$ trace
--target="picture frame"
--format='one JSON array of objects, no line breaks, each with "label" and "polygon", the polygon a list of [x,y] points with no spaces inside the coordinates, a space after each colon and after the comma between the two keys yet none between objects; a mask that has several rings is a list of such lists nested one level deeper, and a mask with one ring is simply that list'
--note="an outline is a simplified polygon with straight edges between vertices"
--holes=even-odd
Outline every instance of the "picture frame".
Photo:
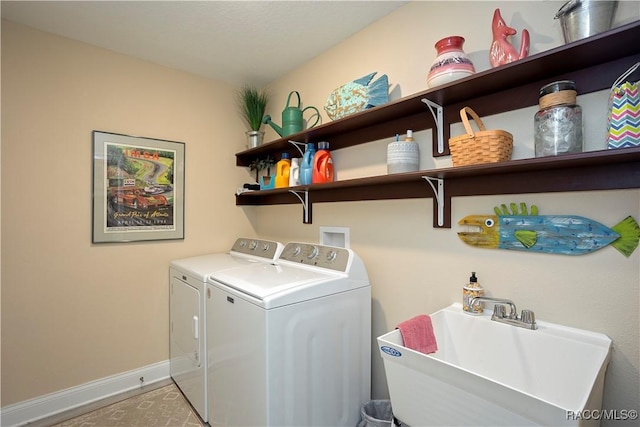
[{"label": "picture frame", "polygon": [[184,204],[185,144],[180,142],[119,134],[94,130],[92,134],[93,146],[93,178],[92,243],[103,243],[126,242],[184,239]]}]

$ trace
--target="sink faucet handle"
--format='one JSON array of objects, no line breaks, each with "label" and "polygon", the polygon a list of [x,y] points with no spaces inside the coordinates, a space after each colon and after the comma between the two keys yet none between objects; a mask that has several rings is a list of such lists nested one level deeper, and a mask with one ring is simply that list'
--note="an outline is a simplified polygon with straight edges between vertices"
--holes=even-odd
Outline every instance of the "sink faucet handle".
[{"label": "sink faucet handle", "polygon": [[521,321],[524,323],[531,325],[535,325],[535,315],[533,311],[531,310],[523,309],[521,313]]},{"label": "sink faucet handle", "polygon": [[505,306],[501,304],[495,304],[494,306],[492,318],[502,318],[500,319],[506,318],[506,315]]}]

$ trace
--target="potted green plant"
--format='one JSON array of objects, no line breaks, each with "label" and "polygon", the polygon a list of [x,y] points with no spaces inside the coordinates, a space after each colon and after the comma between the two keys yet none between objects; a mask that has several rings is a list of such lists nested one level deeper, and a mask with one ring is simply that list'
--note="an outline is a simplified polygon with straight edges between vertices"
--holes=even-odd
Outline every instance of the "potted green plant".
[{"label": "potted green plant", "polygon": [[237,93],[236,100],[240,115],[244,119],[250,130],[246,132],[248,143],[248,148],[252,148],[256,147],[262,143],[264,132],[260,131],[262,121],[269,98],[269,94],[265,89],[259,90],[254,85],[243,85]]}]

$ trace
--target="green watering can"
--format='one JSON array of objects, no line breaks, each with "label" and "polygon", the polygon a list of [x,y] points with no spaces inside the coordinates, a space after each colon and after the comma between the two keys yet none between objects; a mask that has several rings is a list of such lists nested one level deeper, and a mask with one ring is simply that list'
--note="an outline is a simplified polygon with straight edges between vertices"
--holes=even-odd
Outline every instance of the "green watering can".
[{"label": "green watering can", "polygon": [[[272,121],[270,115],[265,115],[262,120],[263,124],[268,124],[282,137],[283,137],[303,131],[303,114],[306,110],[311,109],[315,111],[316,121],[312,124],[307,126],[308,130],[313,127],[320,121],[320,114],[317,108],[310,106],[300,110],[301,99],[300,101],[300,94],[296,91],[292,91],[288,97],[286,106],[282,113],[282,129]],[[296,94],[298,101],[296,106],[290,106],[291,98],[292,94]]]}]

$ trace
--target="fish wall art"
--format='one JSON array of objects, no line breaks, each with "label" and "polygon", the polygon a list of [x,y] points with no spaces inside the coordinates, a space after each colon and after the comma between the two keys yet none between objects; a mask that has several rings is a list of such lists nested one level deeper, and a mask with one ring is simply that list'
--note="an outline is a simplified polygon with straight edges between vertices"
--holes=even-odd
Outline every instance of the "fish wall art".
[{"label": "fish wall art", "polygon": [[629,216],[610,228],[594,220],[576,215],[539,215],[537,206],[532,205],[529,212],[525,203],[521,203],[519,209],[517,204],[511,203],[509,208],[504,204],[494,208],[495,215],[469,215],[458,221],[459,225],[468,226],[471,230],[458,233],[459,238],[469,245],[483,248],[502,249],[569,255],[581,255],[593,252],[608,246],[612,246],[628,258],[636,249],[640,240],[640,227],[634,218]]},{"label": "fish wall art", "polygon": [[331,93],[324,106],[324,109],[329,117],[334,120],[362,111],[366,109],[387,103],[389,99],[389,89],[388,78],[385,73],[373,82],[371,82],[377,71],[343,85],[336,89]]}]

